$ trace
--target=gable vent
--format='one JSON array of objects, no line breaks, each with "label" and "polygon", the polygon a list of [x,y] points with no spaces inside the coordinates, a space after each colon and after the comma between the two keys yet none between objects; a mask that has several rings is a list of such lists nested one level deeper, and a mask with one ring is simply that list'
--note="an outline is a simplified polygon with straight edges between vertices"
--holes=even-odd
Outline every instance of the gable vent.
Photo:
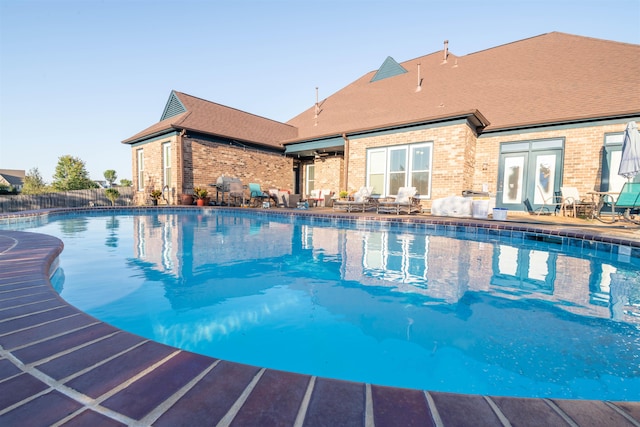
[{"label": "gable vent", "polygon": [[186,109],[173,90],[166,105],[160,121],[164,120],[171,117],[181,114],[187,111]]},{"label": "gable vent", "polygon": [[384,62],[375,74],[369,83],[381,80],[387,78],[396,76],[402,74],[407,73],[407,70],[399,64],[391,57],[389,55]]}]

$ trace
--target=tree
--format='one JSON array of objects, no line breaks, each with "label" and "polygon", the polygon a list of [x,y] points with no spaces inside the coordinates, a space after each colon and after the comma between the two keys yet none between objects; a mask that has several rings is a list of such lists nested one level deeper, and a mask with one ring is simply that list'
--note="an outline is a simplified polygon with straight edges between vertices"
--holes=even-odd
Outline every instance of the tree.
[{"label": "tree", "polygon": [[55,190],[59,191],[80,190],[84,189],[97,188],[97,184],[90,179],[84,163],[81,159],[68,155],[60,157],[53,176],[54,180],[52,185]]},{"label": "tree", "polygon": [[120,181],[120,186],[125,187],[131,187],[133,183],[132,182],[131,180],[122,178]]},{"label": "tree", "polygon": [[114,184],[117,178],[117,174],[115,170],[110,169],[105,171],[104,170],[103,176],[104,174],[104,178],[108,181],[110,187],[112,187]]},{"label": "tree", "polygon": [[29,170],[29,172],[25,176],[21,194],[30,195],[43,193],[47,191],[47,187],[37,167]]},{"label": "tree", "polygon": [[113,188],[109,188],[105,190],[106,197],[111,201],[113,207],[115,205],[115,201],[117,200],[120,195],[120,194],[117,189]]}]

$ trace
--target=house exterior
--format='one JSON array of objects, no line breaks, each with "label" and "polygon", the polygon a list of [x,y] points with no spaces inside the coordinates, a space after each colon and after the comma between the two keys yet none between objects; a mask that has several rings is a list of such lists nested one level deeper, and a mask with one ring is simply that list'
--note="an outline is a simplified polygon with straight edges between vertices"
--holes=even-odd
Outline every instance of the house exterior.
[{"label": "house exterior", "polygon": [[159,122],[124,141],[132,146],[133,184],[135,193],[134,204],[147,204],[151,190],[161,190],[164,194],[162,202],[173,204],[179,203],[181,194],[193,194],[193,188],[202,187],[215,192],[214,185],[221,176],[238,178],[245,184],[255,182],[266,188],[289,189],[293,171],[292,159],[285,156],[282,141],[293,138],[297,133],[294,127],[194,97],[180,92],[172,91]]},{"label": "house exterior", "polygon": [[[522,211],[527,199],[535,209],[563,185],[577,187],[582,194],[592,190],[611,191],[619,189],[625,180],[617,175],[624,129],[628,121],[640,121],[640,46],[553,32],[459,57],[450,52],[446,41],[443,50],[400,63],[389,57],[379,67],[283,124],[176,92],[172,92],[160,122],[122,143],[132,144],[134,183],[142,194],[136,201],[143,202],[145,187],[168,183],[175,195],[223,174],[306,195],[313,189],[356,190],[362,185],[373,186],[375,196],[393,196],[401,186],[416,186],[423,206],[429,208],[433,199],[460,194],[466,190],[495,194],[496,206]],[[171,164],[162,166],[165,158],[170,158]]]},{"label": "house exterior", "polygon": [[8,191],[10,189],[15,191],[20,192],[24,184],[25,174],[25,170],[0,169],[0,187],[6,187]]}]

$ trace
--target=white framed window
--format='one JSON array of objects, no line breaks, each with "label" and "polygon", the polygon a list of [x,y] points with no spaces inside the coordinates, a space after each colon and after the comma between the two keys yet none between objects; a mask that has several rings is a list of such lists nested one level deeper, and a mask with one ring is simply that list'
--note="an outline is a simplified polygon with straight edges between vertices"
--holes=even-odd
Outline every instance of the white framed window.
[{"label": "white framed window", "polygon": [[137,165],[136,163],[137,173],[137,187],[138,191],[144,191],[144,154],[143,149],[139,149],[136,151]]},{"label": "white framed window", "polygon": [[305,183],[306,193],[308,196],[311,192],[311,191],[315,189],[315,164],[307,164],[306,166]]},{"label": "white framed window", "polygon": [[430,194],[432,170],[432,143],[419,143],[406,145],[378,148],[367,149],[367,186],[374,187],[373,194],[384,197],[397,194],[399,188],[408,186],[416,187],[417,192],[421,198],[429,198]]},{"label": "white framed window", "polygon": [[386,194],[385,191],[386,165],[386,155],[387,157],[386,149],[370,149],[367,154],[367,185],[373,187],[373,191],[372,194],[382,195]]},{"label": "white framed window", "polygon": [[166,142],[168,143],[163,143],[162,147],[163,165],[163,186],[171,187],[171,142]]}]

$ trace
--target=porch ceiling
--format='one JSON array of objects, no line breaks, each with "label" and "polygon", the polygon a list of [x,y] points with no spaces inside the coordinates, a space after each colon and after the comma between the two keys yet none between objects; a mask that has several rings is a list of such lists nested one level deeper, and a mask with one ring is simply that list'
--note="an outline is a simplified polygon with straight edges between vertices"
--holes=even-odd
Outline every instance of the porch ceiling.
[{"label": "porch ceiling", "polygon": [[285,154],[298,157],[313,157],[322,153],[328,153],[332,154],[337,153],[344,153],[344,141],[342,137],[336,137],[334,138],[289,144],[285,145]]}]

